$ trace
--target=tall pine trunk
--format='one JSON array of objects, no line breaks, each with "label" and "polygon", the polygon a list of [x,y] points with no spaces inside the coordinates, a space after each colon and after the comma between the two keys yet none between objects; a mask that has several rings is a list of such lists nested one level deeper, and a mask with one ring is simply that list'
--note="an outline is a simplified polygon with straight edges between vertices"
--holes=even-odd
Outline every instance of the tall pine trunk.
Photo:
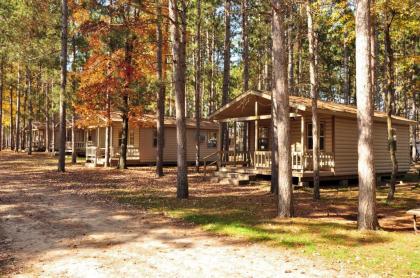
[{"label": "tall pine trunk", "polygon": [[248,0],[242,0],[241,4],[242,14],[242,33],[243,51],[242,55],[243,65],[243,91],[245,92],[249,90],[249,46],[248,25]]},{"label": "tall pine trunk", "polygon": [[[230,56],[231,40],[231,28],[230,24],[231,20],[231,0],[225,0],[224,6],[225,20],[225,35],[224,39],[223,60],[223,75],[222,98],[222,106],[229,102],[230,80],[230,60],[231,54]],[[222,144],[224,152],[229,150],[229,138],[228,127],[227,123],[222,123]]]},{"label": "tall pine trunk", "polygon": [[10,86],[9,95],[9,105],[10,123],[9,129],[10,131],[9,137],[10,145],[10,149],[13,150],[15,149],[14,138],[14,126],[13,107],[13,86]]},{"label": "tall pine trunk", "polygon": [[317,78],[316,57],[315,33],[313,23],[311,1],[308,0],[307,5],[307,15],[308,31],[309,53],[309,60],[310,82],[310,91],[312,107],[312,135],[313,147],[312,145],[313,153],[313,181],[314,185],[313,192],[313,198],[316,200],[320,199],[319,176],[319,151],[320,147],[319,140],[319,121],[317,108],[318,94],[318,82]]},{"label": "tall pine trunk", "polygon": [[156,73],[158,81],[157,108],[157,112],[156,129],[157,135],[156,158],[156,176],[161,177],[164,175],[163,168],[164,137],[164,128],[165,106],[165,87],[163,71],[163,33],[162,28],[163,20],[162,13],[161,0],[156,0],[157,26],[156,24],[157,46],[157,64]]},{"label": "tall pine trunk", "polygon": [[4,131],[3,133],[3,122],[2,124],[3,116],[3,100],[4,82],[4,57],[1,57],[0,64],[0,150],[1,152],[4,147],[3,142]]},{"label": "tall pine trunk", "polygon": [[371,86],[370,67],[370,0],[357,0],[356,9],[356,83],[357,105],[358,137],[358,165],[359,187],[358,222],[358,228],[361,230],[376,230],[379,226],[376,213],[376,182],[373,147],[373,102]]},{"label": "tall pine trunk", "polygon": [[201,129],[200,125],[201,119],[201,107],[200,102],[202,95],[201,88],[202,88],[201,84],[202,80],[202,53],[201,49],[202,45],[201,32],[201,0],[197,0],[197,10],[196,41],[197,45],[196,56],[195,81],[195,109],[196,131],[195,137],[196,143],[196,153],[195,160],[196,172],[199,172],[200,162],[200,137]]},{"label": "tall pine trunk", "polygon": [[50,103],[49,98],[50,100],[49,91],[49,86],[48,82],[46,82],[45,87],[45,132],[45,152],[48,153],[49,153],[49,149],[51,140],[50,123]]},{"label": "tall pine trunk", "polygon": [[33,135],[32,131],[33,115],[33,98],[32,83],[32,79],[31,72],[29,71],[27,72],[28,82],[27,94],[28,104],[29,115],[28,120],[28,155],[32,155],[33,147]]},{"label": "tall pine trunk", "polygon": [[20,131],[21,133],[20,126],[20,121],[21,111],[20,113],[21,108],[20,106],[21,100],[21,74],[20,67],[18,64],[17,88],[17,92],[16,109],[16,130],[15,137],[16,135],[15,144],[15,151],[18,152],[20,148]]},{"label": "tall pine trunk", "polygon": [[[416,162],[417,154],[416,144],[417,126],[419,124],[416,124],[411,126],[412,130],[412,152],[411,150],[412,162],[414,163]],[[416,121],[418,120],[417,118],[418,110],[417,112],[416,95],[417,93],[413,91],[412,94],[412,111],[413,115],[412,116],[412,120]]]},{"label": "tall pine trunk", "polygon": [[67,0],[61,0],[62,15],[61,30],[61,68],[60,101],[59,99],[60,107],[60,121],[59,152],[58,167],[58,171],[63,172],[65,171],[65,155],[66,133],[66,95],[67,73],[67,42],[68,36],[67,32],[68,26],[68,5]]},{"label": "tall pine trunk", "polygon": [[292,23],[289,23],[289,24],[287,32],[287,38],[288,58],[288,78],[289,94],[293,95],[295,94],[294,77],[294,57],[293,40]]},{"label": "tall pine trunk", "polygon": [[186,27],[187,11],[185,0],[170,0],[169,3],[170,31],[171,35],[175,86],[176,123],[177,143],[177,198],[181,199],[188,198],[189,193],[188,188],[187,163],[186,127],[185,116],[185,94],[186,72]]},{"label": "tall pine trunk", "polygon": [[[75,141],[75,108],[73,103],[71,119],[72,124],[71,129],[71,146],[72,152],[71,163],[76,165],[77,161],[77,155]],[[72,53],[73,58],[72,69],[73,73],[72,84],[72,96],[75,97],[76,95],[76,85],[77,87],[76,80],[76,68],[75,64],[76,58],[76,44],[75,37],[73,34],[72,41]]]},{"label": "tall pine trunk", "polygon": [[387,124],[387,133],[388,147],[392,164],[392,169],[391,176],[389,184],[389,191],[387,197],[387,201],[390,201],[394,198],[395,190],[396,177],[398,172],[398,163],[396,155],[396,145],[397,143],[394,138],[395,137],[392,121],[393,108],[395,104],[394,99],[395,92],[394,85],[395,82],[394,77],[394,61],[391,37],[390,30],[392,22],[392,19],[389,19],[385,26],[384,33],[384,39],[386,60],[386,98],[385,102],[386,106]]},{"label": "tall pine trunk", "polygon": [[278,148],[279,163],[278,170],[278,211],[277,215],[280,217],[292,217],[294,213],[293,208],[293,194],[291,168],[290,137],[289,99],[288,89],[287,58],[287,45],[285,35],[285,22],[286,6],[283,0],[272,0],[273,11],[272,36],[273,40],[272,51],[273,75],[273,98],[277,106],[277,115],[273,120],[277,122],[278,146],[283,146]]}]

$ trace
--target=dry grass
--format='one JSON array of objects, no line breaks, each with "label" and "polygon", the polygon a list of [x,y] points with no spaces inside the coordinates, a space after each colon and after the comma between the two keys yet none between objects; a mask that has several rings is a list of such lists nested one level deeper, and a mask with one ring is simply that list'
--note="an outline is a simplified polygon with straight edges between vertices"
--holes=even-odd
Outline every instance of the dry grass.
[{"label": "dry grass", "polygon": [[20,163],[33,163],[33,171],[39,171],[40,177],[63,190],[93,198],[98,198],[138,207],[161,213],[200,225],[205,229],[212,232],[270,245],[275,247],[295,250],[310,256],[320,256],[332,264],[343,262],[363,273],[377,273],[383,275],[414,277],[420,274],[420,243],[419,236],[413,235],[411,217],[405,214],[406,210],[420,206],[420,182],[418,177],[410,176],[410,182],[398,185],[395,202],[385,203],[387,188],[379,187],[377,196],[379,217],[382,231],[361,233],[356,230],[357,206],[357,188],[329,188],[321,190],[322,200],[317,202],[313,201],[310,192],[303,190],[295,191],[295,204],[296,218],[289,220],[276,219],[276,199],[269,192],[269,186],[267,182],[245,187],[221,185],[205,181],[201,174],[189,173],[190,197],[187,201],[175,199],[176,185],[176,168],[167,168],[165,177],[159,179],[155,178],[154,169],[150,167],[134,168],[124,171],[112,169],[88,169],[79,165],[69,167],[67,173],[60,174],[55,171],[55,165],[51,159],[41,159],[37,156],[33,158],[23,157],[15,162],[17,168]]}]

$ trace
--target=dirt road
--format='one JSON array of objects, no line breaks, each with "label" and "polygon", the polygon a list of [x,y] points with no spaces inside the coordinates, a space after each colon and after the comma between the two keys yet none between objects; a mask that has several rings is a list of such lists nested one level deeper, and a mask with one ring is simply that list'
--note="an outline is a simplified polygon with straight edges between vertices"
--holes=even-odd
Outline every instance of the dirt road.
[{"label": "dirt road", "polygon": [[[0,273],[8,277],[174,277],[347,277],[340,269],[328,269],[322,264],[301,257],[294,253],[262,246],[257,244],[248,244],[208,234],[188,224],[170,219],[164,216],[96,201],[91,201],[63,190],[57,190],[55,184],[48,177],[67,174],[54,173],[55,165],[43,162],[42,157],[28,159],[27,156],[2,152],[0,156]],[[68,170],[77,172],[77,167]]]}]

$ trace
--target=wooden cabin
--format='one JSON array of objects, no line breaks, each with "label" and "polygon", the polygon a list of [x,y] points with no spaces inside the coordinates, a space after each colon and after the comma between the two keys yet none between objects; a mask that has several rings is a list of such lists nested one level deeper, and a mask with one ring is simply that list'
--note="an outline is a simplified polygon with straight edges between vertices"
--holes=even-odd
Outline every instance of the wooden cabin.
[{"label": "wooden cabin", "polygon": [[[127,161],[128,165],[150,165],[156,163],[156,146],[157,142],[156,123],[156,115],[144,115],[135,119],[130,119],[128,135]],[[89,126],[86,130],[87,137],[86,154],[86,161],[96,165],[104,163],[105,155],[105,146],[106,118],[100,118],[102,123],[96,126]],[[201,157],[206,157],[218,151],[218,124],[207,120],[201,120],[200,147]],[[176,134],[176,120],[172,117],[165,117],[164,126],[164,144],[163,159],[165,164],[176,164],[177,145]],[[119,157],[122,133],[122,119],[120,113],[114,112],[111,115],[111,134],[110,138],[111,142],[111,165],[117,165]],[[190,164],[195,162],[196,123],[195,119],[186,118],[187,136],[187,160]]]},{"label": "wooden cabin", "polygon": [[[211,115],[210,119],[229,125],[229,151],[223,151],[219,149],[218,159],[221,170],[235,172],[270,175],[271,171],[271,145],[272,141],[271,92],[264,92],[250,91],[241,95]],[[318,109],[320,125],[320,178],[343,180],[357,177],[358,160],[357,153],[358,130],[357,125],[357,110],[354,106],[318,101]],[[301,182],[312,181],[312,146],[311,99],[290,95],[290,123],[292,170],[293,177]],[[387,141],[386,113],[374,112],[374,149],[376,173],[380,176],[389,175],[391,171],[391,163],[388,150]],[[410,126],[416,122],[400,117],[393,117],[393,125],[397,142],[397,156],[400,172],[404,173],[410,169]]]}]

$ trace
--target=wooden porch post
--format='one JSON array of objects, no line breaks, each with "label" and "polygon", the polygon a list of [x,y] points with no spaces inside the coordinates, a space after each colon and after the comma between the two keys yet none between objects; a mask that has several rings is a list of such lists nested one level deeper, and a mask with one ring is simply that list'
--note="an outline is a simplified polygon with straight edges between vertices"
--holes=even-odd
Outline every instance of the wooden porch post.
[{"label": "wooden porch post", "polygon": [[97,140],[96,144],[99,150],[100,146],[100,127],[98,127],[97,130],[97,138],[96,142]]},{"label": "wooden porch post", "polygon": [[237,159],[236,160],[237,150],[236,152],[237,144],[237,123],[238,122],[234,121],[234,164],[236,167],[236,161]]},{"label": "wooden porch post", "polygon": [[218,135],[217,146],[219,154],[219,158],[217,164],[218,169],[220,169],[222,165],[222,160],[223,156],[222,151],[222,146],[223,142],[221,141],[222,139],[222,125],[219,121],[218,131]]},{"label": "wooden porch post", "polygon": [[[254,129],[255,127],[254,134],[254,150],[255,148],[254,155],[254,168],[256,164],[256,153],[258,150],[258,129],[259,125],[258,120],[257,118],[255,121]],[[259,102],[255,101],[255,116],[258,116],[258,103]]]},{"label": "wooden porch post", "polygon": [[305,134],[306,127],[305,118],[303,114],[301,117],[301,150],[302,156],[301,161],[302,167],[301,171],[304,172],[305,164],[305,154],[306,150],[305,141],[306,141]]}]

